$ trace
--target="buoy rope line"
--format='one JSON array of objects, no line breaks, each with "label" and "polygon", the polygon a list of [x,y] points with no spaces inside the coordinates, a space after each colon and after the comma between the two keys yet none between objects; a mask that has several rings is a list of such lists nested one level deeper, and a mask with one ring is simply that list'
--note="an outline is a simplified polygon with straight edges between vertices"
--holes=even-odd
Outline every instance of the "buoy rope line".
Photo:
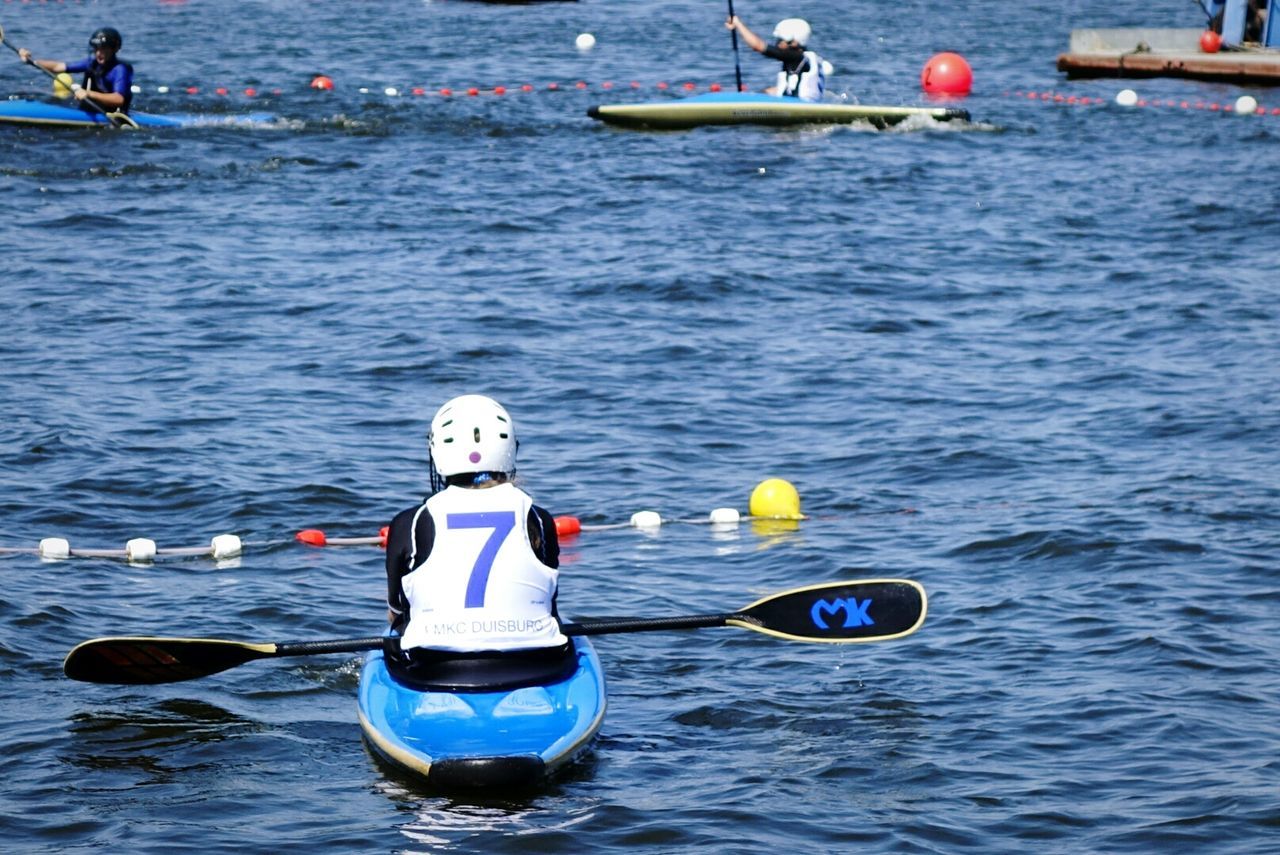
[{"label": "buoy rope line", "polygon": [[[711,92],[732,91],[734,87],[715,82],[707,83],[690,80],[675,82],[661,81],[646,83],[634,80],[624,83],[607,80],[594,83],[583,80],[568,82],[553,81],[538,85],[527,83],[515,85],[446,85],[375,86],[361,85],[350,88],[357,93],[364,95],[381,95],[392,98],[409,96],[416,97],[467,97],[598,91],[631,90],[638,91],[646,89],[692,91],[705,90]],[[192,95],[210,94],[221,97],[240,95],[250,98],[270,95],[278,98],[288,93],[295,94],[293,87],[246,85],[236,87],[224,85],[206,87],[190,84],[158,85],[146,88],[134,83],[130,90],[135,94]],[[320,76],[311,81],[307,88],[320,91],[335,91],[336,87],[330,78]]]},{"label": "buoy rope line", "polygon": [[124,549],[96,548],[72,548],[67,539],[59,537],[44,537],[35,548],[13,547],[0,547],[0,555],[35,554],[43,560],[54,561],[72,558],[114,558],[123,559],[131,563],[150,563],[162,558],[175,558],[210,557],[218,561],[239,557],[246,547],[270,547],[278,544],[270,542],[245,543],[235,534],[222,534],[214,537],[208,546],[192,547],[173,547],[161,548],[150,538],[134,538],[127,541]]},{"label": "buoy rope line", "polygon": [[[624,90],[639,91],[651,88],[661,91],[706,92],[733,91],[719,82],[705,83],[690,80],[674,83],[663,81],[646,84],[634,80],[624,84],[608,80],[595,83],[580,80],[570,83],[550,82],[536,86],[528,83],[519,85],[374,87],[358,86],[354,90],[361,95],[378,95],[390,98],[439,98],[443,99],[489,97],[542,93],[590,92]],[[1016,90],[1003,92],[1004,96],[1060,105],[1079,106],[1103,106],[1114,103],[1124,107],[1160,107],[1244,115],[1250,113],[1257,115],[1280,116],[1280,106],[1269,106],[1258,103],[1255,97],[1247,94],[1221,102],[1199,98],[1141,98],[1131,89],[1124,89],[1112,98],[1036,90]],[[160,85],[147,89],[135,84],[132,88],[133,94],[183,94],[191,96],[210,94],[219,98],[242,96],[250,99],[269,96],[278,98],[286,95],[286,89],[246,86],[239,88],[220,86],[205,89],[195,85]],[[308,88],[331,92],[335,87],[329,78],[321,76],[312,80]]]},{"label": "buoy rope line", "polygon": [[1280,116],[1280,106],[1270,107],[1260,104],[1253,95],[1241,95],[1233,101],[1220,102],[1198,98],[1141,98],[1133,89],[1123,89],[1112,98],[1070,95],[1051,91],[1019,90],[1004,92],[1005,96],[1059,105],[1078,106],[1104,106],[1113,104],[1127,108],[1147,107],[1205,111],[1234,115]]},{"label": "buoy rope line", "polygon": [[[242,541],[236,534],[217,535],[208,546],[182,547],[158,547],[153,539],[135,538],[128,541],[124,549],[106,548],[72,548],[67,539],[56,537],[43,538],[36,547],[0,547],[0,555],[35,555],[48,562],[76,558],[97,559],[119,559],[134,564],[146,564],[169,559],[211,558],[217,561],[241,557],[247,550],[266,550],[296,543],[314,547],[386,546],[386,527],[376,536],[354,537],[331,537],[320,529],[303,529],[287,540]],[[792,517],[787,515],[759,515],[741,514],[733,509],[718,509],[705,518],[666,518],[653,511],[636,512],[627,522],[595,524],[583,524],[574,516],[555,517],[557,533],[562,540],[573,539],[578,533],[630,529],[653,532],[665,525],[708,525],[714,530],[725,531],[734,530],[742,523],[798,523],[802,521],[845,518],[848,514]],[[914,508],[858,512],[857,516],[906,514],[918,513]]]},{"label": "buoy rope line", "polygon": [[[273,548],[295,542],[317,547],[340,546],[386,546],[389,527],[383,526],[376,537],[329,537],[321,529],[305,529],[297,532],[291,539],[260,541],[245,543],[235,534],[222,534],[213,538],[208,546],[161,548],[150,538],[135,538],[128,541],[123,549],[95,548],[72,548],[66,538],[46,537],[35,547],[0,547],[0,555],[33,554],[48,562],[75,558],[114,558],[137,564],[151,563],[164,558],[210,557],[216,560],[236,558],[247,548]],[[748,513],[744,515],[734,508],[718,508],[701,518],[664,518],[656,511],[646,510],[633,513],[627,522],[583,525],[576,516],[555,516],[556,532],[564,540],[584,532],[631,528],[652,532],[667,524],[705,524],[722,531],[733,530],[743,521],[780,524],[790,527],[812,518],[801,513],[799,495],[794,486],[783,479],[769,478],[757,485],[750,496]],[[857,515],[915,513],[913,508],[861,512]],[[849,515],[821,516],[820,519],[842,518]]]},{"label": "buoy rope line", "polygon": [[[76,558],[97,559],[118,559],[135,564],[144,564],[171,559],[211,558],[217,561],[239,557],[249,550],[267,550],[297,543],[314,547],[386,546],[387,528],[383,526],[378,536],[330,537],[321,529],[303,529],[289,539],[244,541],[234,534],[217,535],[207,546],[177,547],[160,547],[150,538],[131,538],[123,548],[73,548],[66,538],[46,537],[35,547],[0,546],[0,555],[35,555],[48,562]],[[704,518],[664,517],[654,511],[638,511],[626,522],[591,524],[583,524],[576,516],[555,516],[557,533],[561,539],[570,539],[581,533],[631,529],[653,532],[665,525],[708,525],[714,530],[734,530],[743,522],[795,522],[844,518],[848,514],[809,516],[743,514],[733,508],[718,508]],[[917,513],[913,508],[858,512],[858,516]]]}]

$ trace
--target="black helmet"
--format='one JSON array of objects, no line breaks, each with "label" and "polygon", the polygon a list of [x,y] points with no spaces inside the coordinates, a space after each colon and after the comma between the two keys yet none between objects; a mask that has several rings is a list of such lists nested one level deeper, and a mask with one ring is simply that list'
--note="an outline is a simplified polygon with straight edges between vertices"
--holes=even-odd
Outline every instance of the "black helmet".
[{"label": "black helmet", "polygon": [[95,49],[99,47],[107,47],[117,52],[122,47],[122,38],[120,34],[116,29],[109,27],[105,27],[99,29],[93,33],[89,40],[90,49]]}]

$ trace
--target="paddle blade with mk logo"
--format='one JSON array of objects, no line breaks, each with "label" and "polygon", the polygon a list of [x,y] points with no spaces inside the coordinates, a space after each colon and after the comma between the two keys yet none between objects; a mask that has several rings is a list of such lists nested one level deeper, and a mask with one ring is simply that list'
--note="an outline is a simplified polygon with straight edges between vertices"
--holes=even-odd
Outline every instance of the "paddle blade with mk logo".
[{"label": "paddle blade with mk logo", "polygon": [[779,637],[807,641],[842,643],[885,640],[909,635],[922,625],[927,609],[927,594],[918,582],[899,579],[877,579],[823,584],[794,590],[762,599],[735,614],[728,623]]}]

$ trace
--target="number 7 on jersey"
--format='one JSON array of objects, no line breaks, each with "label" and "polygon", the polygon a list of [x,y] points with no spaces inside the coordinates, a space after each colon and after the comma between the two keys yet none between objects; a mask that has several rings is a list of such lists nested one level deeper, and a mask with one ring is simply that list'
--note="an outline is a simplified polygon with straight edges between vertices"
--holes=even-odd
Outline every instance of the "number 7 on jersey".
[{"label": "number 7 on jersey", "polygon": [[494,561],[503,541],[515,529],[516,515],[513,511],[496,512],[452,513],[446,515],[446,526],[451,529],[491,529],[491,533],[480,550],[468,580],[464,608],[480,608],[484,606],[487,583]]}]

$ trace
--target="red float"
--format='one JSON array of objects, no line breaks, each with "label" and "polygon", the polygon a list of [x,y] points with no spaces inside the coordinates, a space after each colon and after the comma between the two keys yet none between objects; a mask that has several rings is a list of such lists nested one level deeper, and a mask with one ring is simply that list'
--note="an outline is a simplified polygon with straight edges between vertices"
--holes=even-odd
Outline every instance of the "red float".
[{"label": "red float", "polygon": [[973,75],[970,66],[962,56],[951,52],[944,52],[932,56],[921,71],[921,85],[926,93],[937,95],[967,95],[971,92]]},{"label": "red float", "polygon": [[323,531],[315,529],[308,529],[297,532],[295,536],[297,541],[308,545],[317,546],[324,546],[327,542],[326,536]]}]

